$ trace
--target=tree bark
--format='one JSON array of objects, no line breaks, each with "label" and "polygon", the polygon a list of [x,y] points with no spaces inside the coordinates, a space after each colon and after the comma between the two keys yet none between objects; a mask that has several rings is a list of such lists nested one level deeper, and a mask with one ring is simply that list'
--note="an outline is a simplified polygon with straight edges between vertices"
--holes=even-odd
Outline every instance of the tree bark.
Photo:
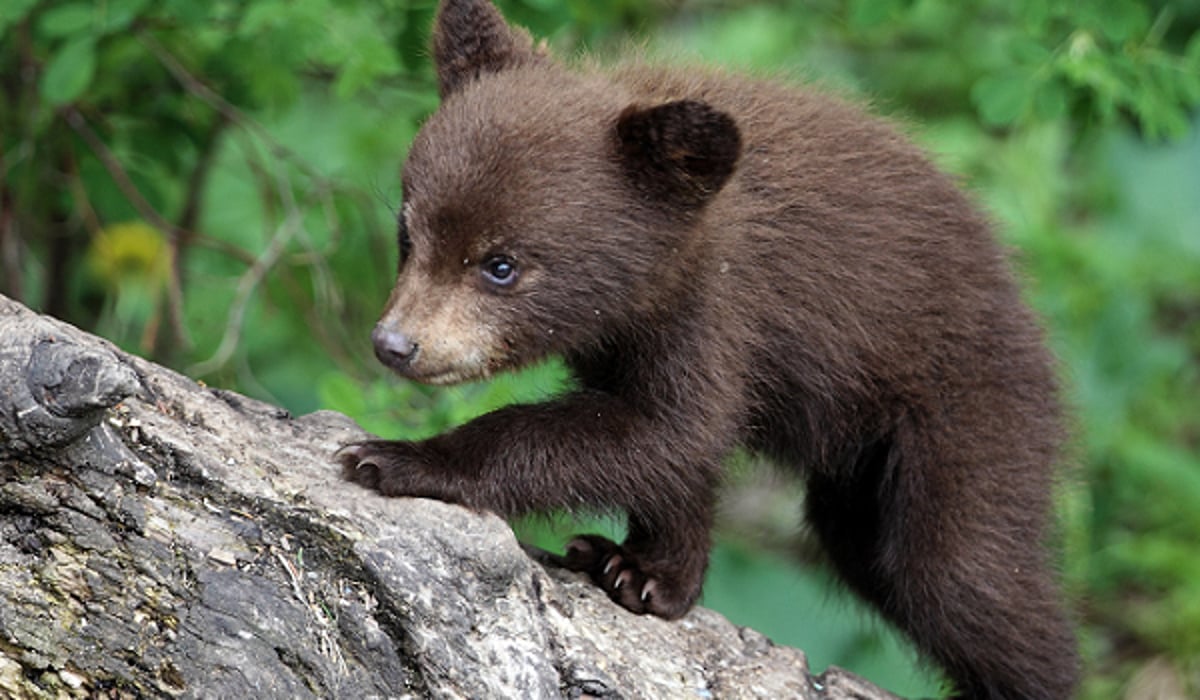
[{"label": "tree bark", "polygon": [[810,676],[804,655],[700,608],[676,623],[628,614],[579,576],[539,563],[526,554],[502,519],[422,499],[386,499],[341,481],[330,457],[339,446],[364,435],[349,418],[326,411],[296,418],[273,406],[203,386],[0,296],[0,696],[18,698],[98,697],[311,698],[893,698],[840,669]]}]

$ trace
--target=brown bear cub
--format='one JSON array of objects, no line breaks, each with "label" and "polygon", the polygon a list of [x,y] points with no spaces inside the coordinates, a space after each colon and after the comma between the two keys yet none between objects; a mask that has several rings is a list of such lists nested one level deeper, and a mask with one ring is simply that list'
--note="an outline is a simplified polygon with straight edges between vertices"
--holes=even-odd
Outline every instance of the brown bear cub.
[{"label": "brown bear cub", "polygon": [[372,338],[378,358],[405,377],[435,385],[478,379],[554,355],[564,359],[576,382],[568,394],[542,404],[509,406],[422,442],[369,441],[339,452],[346,477],[389,496],[431,497],[509,516],[552,509],[621,511],[628,515],[628,538],[620,545],[592,535],[570,543],[565,562],[589,575],[615,601],[631,611],[677,619],[697,601],[707,563],[722,458],[739,444],[798,470],[807,483],[806,516],[844,582],[901,629],[946,672],[963,698],[1068,698],[1077,680],[1075,643],[1045,545],[1063,430],[1052,360],[984,219],[956,187],[890,126],[838,100],[785,86],[711,72],[645,66],[570,69],[533,47],[528,34],[510,27],[488,0],[442,0],[432,42],[443,104],[417,135],[404,169],[398,282]]}]

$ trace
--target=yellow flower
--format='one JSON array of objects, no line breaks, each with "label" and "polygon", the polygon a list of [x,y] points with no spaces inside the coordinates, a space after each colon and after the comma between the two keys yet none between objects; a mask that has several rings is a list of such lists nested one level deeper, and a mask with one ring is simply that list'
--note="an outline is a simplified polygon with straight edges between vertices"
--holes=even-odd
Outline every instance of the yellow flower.
[{"label": "yellow flower", "polygon": [[100,280],[110,287],[117,288],[131,282],[156,288],[165,282],[169,268],[169,254],[166,240],[160,232],[142,221],[134,221],[107,226],[95,237],[88,255],[89,264]]}]

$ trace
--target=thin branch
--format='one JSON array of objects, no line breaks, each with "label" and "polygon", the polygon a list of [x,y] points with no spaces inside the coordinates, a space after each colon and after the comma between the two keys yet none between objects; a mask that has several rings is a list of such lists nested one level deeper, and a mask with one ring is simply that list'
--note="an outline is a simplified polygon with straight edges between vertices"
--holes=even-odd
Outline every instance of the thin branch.
[{"label": "thin branch", "polygon": [[[175,243],[183,234],[181,229],[161,215],[145,198],[117,158],[91,127],[81,112],[73,105],[63,111],[67,122],[81,137],[104,166],[122,193],[138,212],[141,217],[168,236],[172,258],[167,283],[168,297],[177,336],[186,349],[193,344],[182,321],[182,287],[175,273],[174,255]],[[181,313],[175,318],[176,310]]]},{"label": "thin branch", "polygon": [[253,253],[226,241],[202,234],[198,232],[193,240],[194,244],[222,254],[248,266],[255,263],[256,257]]},{"label": "thin branch", "polygon": [[23,284],[19,239],[11,194],[8,187],[0,184],[0,267],[3,271],[3,284],[0,288],[0,292],[18,300],[22,300]]},{"label": "thin branch", "polygon": [[189,177],[185,202],[180,214],[177,226],[178,235],[170,240],[170,275],[173,291],[169,296],[169,313],[172,332],[185,348],[190,347],[184,322],[183,297],[182,291],[185,279],[185,255],[197,237],[197,228],[208,178],[216,159],[216,143],[221,133],[230,122],[224,115],[218,113],[203,140],[198,159]]},{"label": "thin branch", "polygon": [[34,92],[36,86],[33,81],[21,79],[29,72],[35,61],[28,22],[24,21],[9,30],[8,38],[17,41],[17,67],[4,76],[3,85],[4,97],[12,108],[14,124],[10,122],[0,126],[0,130],[10,129],[9,137],[18,136],[17,145],[7,150],[0,149],[0,264],[4,274],[0,289],[16,300],[24,300],[24,281],[21,238],[21,221],[14,193],[16,186],[10,176],[19,164],[32,159],[36,152],[36,142],[33,134],[32,119],[17,117],[33,112],[26,107],[35,99]]},{"label": "thin branch", "polygon": [[175,225],[162,216],[144,197],[120,162],[90,126],[86,119],[75,106],[65,108],[65,116],[68,124],[81,136],[104,166],[122,193],[138,212],[142,218],[171,237],[176,237],[180,233]]},{"label": "thin branch", "polygon": [[274,138],[267,129],[216,91],[195,76],[151,34],[143,30],[138,32],[138,37],[141,42],[188,92],[207,104],[226,119],[244,129],[255,134],[267,143],[273,155],[294,164],[306,176],[321,184],[324,188],[333,189],[330,181],[304,160]]},{"label": "thin branch", "polygon": [[66,174],[68,188],[72,197],[75,209],[82,220],[85,229],[94,236],[99,233],[103,227],[86,189],[81,177],[78,164],[72,151]]},{"label": "thin branch", "polygon": [[7,152],[0,152],[0,181],[7,181],[11,170],[15,168],[19,163],[32,157],[35,151],[32,138],[27,137],[22,139],[19,146]]},{"label": "thin branch", "polygon": [[222,340],[214,354],[208,359],[192,366],[188,372],[194,376],[203,376],[221,369],[233,355],[240,341],[249,300],[254,291],[262,282],[268,273],[283,255],[288,244],[303,227],[303,214],[297,206],[290,186],[281,175],[277,175],[277,187],[287,211],[284,221],[275,229],[267,246],[251,267],[239,279],[234,300],[231,306]]}]

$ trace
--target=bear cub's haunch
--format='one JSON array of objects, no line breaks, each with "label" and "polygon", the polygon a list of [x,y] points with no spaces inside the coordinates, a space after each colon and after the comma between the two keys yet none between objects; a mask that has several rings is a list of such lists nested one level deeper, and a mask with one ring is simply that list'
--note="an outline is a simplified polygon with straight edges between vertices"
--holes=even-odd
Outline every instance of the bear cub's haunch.
[{"label": "bear cub's haunch", "polygon": [[776,84],[707,71],[634,65],[571,69],[539,50],[486,0],[443,0],[435,27],[433,48],[443,102],[414,140],[403,175],[399,279],[372,338],[378,359],[409,379],[436,384],[473,380],[556,355],[572,370],[575,389],[544,404],[510,406],[421,443],[374,441],[348,446],[339,453],[346,477],[390,496],[427,496],[509,516],[553,509],[610,509],[628,514],[628,537],[620,545],[592,535],[571,542],[565,559],[628,610],[676,619],[697,601],[708,558],[714,503],[723,458],[739,444],[795,469],[807,482],[806,516],[846,585],[871,603],[947,672],[961,698],[1067,699],[1077,679],[1075,644],[1045,546],[1063,431],[1052,360],[985,221],[953,184],[889,126],[836,99]]}]

